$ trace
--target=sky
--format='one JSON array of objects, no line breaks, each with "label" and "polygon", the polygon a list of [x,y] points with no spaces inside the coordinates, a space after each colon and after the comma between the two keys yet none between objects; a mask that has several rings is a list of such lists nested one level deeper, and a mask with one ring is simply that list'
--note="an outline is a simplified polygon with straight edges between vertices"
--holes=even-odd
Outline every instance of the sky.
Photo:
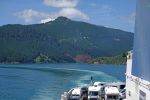
[{"label": "sky", "polygon": [[57,17],[62,16],[75,20],[87,22],[93,24],[119,29],[133,32],[134,28],[135,14],[136,4],[136,0],[0,0],[0,24],[1,26],[7,24],[33,24],[42,23],[56,19]]}]

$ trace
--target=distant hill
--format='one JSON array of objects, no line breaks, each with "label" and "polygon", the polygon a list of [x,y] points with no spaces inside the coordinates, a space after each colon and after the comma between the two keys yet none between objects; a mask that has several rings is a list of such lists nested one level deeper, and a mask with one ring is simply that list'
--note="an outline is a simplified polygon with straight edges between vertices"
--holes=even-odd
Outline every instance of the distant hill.
[{"label": "distant hill", "polygon": [[127,53],[123,53],[116,56],[110,57],[99,57],[95,59],[93,59],[87,63],[92,64],[126,64],[127,62]]},{"label": "distant hill", "polygon": [[13,24],[15,25],[5,25],[0,27],[0,62],[3,63],[15,62],[24,63],[53,63],[74,62],[87,62],[92,59],[94,58],[108,56],[113,56],[132,49],[133,35],[133,33],[120,30],[116,29],[108,28],[102,26],[94,25],[88,23],[70,20],[70,19],[63,17],[59,17],[53,21],[41,24],[25,25]]}]

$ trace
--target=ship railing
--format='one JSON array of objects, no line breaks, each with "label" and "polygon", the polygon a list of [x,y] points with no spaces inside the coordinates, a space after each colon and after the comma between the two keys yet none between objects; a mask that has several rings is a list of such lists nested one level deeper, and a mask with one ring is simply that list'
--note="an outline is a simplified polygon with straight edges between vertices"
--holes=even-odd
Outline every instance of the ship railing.
[{"label": "ship railing", "polygon": [[130,79],[132,81],[136,83],[146,89],[150,90],[150,82],[149,82],[138,77],[131,75],[127,75],[126,73],[126,77]]}]

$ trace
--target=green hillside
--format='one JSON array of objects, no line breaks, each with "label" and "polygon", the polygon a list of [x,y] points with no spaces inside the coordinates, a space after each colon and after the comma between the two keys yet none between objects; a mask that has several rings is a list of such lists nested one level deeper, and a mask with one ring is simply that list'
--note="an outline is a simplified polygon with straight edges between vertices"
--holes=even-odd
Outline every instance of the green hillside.
[{"label": "green hillside", "polygon": [[132,49],[133,35],[132,33],[116,29],[108,28],[101,26],[93,25],[88,23],[70,20],[70,19],[63,17],[59,17],[55,20],[47,23],[42,24],[24,25],[17,25],[19,24],[11,25],[5,25],[0,27],[0,62],[3,63],[15,62],[24,63],[54,63],[75,62],[87,62],[94,58],[108,56],[106,57],[117,55],[123,52],[125,52]]},{"label": "green hillside", "polygon": [[99,57],[88,62],[90,64],[126,64],[127,60],[126,56],[127,58],[127,53],[123,53],[121,54],[116,56],[110,57]]}]

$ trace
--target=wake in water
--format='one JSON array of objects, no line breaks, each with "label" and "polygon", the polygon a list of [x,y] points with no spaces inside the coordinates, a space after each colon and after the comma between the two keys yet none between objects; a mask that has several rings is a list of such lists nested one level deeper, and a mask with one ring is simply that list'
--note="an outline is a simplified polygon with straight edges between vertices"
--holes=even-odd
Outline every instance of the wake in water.
[{"label": "wake in water", "polygon": [[[14,91],[14,93],[9,95],[16,97],[15,98],[10,100],[60,100],[60,96],[64,91],[68,91],[70,88],[87,85],[90,84],[90,77],[93,76],[94,80],[95,81],[114,82],[119,81],[117,78],[103,72],[99,71],[93,71],[82,69],[77,69],[65,67],[63,66],[63,68],[55,68],[55,66],[45,66],[43,67],[42,65],[38,66],[35,67],[35,66],[16,65],[1,65],[0,68],[0,81],[1,85],[0,90],[0,98],[7,98],[4,100],[9,100],[6,95],[2,95],[2,90],[8,90],[8,92],[12,92]],[[14,90],[9,88],[14,88],[14,83],[16,88]],[[65,66],[69,66],[70,65],[65,65]],[[8,80],[9,82],[9,83],[7,82]],[[6,88],[1,88],[4,87]]]},{"label": "wake in water", "polygon": [[[98,81],[110,82],[114,82],[119,81],[118,79],[106,73],[99,71],[93,71],[87,70],[75,69],[61,68],[45,67],[29,67],[13,66],[14,67],[10,66],[0,66],[0,68],[15,69],[21,69],[28,70],[39,71],[53,73],[59,75],[59,74],[62,75],[67,75],[65,76],[75,74],[78,76],[79,73],[83,75],[78,77],[79,79],[75,81],[76,80],[74,80],[77,85],[77,86],[86,85],[88,84],[86,83],[90,81],[90,78],[91,76],[94,77],[95,81],[96,81],[100,80]],[[7,76],[10,77],[12,76]],[[2,75],[1,76],[2,78]],[[73,82],[73,79],[72,80]]]}]

